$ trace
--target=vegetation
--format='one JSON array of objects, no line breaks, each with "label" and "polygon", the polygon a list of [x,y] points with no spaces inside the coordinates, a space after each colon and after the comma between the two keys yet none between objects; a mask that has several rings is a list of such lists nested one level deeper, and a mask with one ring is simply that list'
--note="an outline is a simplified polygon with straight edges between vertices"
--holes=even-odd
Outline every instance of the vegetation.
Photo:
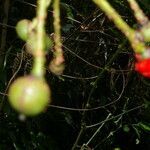
[{"label": "vegetation", "polygon": [[[12,149],[19,150],[25,149],[30,150],[108,150],[124,150],[137,149],[150,150],[150,100],[150,86],[149,73],[150,69],[149,62],[149,25],[150,3],[148,0],[138,1],[140,8],[136,7],[136,11],[132,8],[134,0],[113,0],[109,1],[83,0],[62,0],[58,6],[60,0],[49,0],[39,4],[40,0],[28,0],[24,1],[20,0],[6,0],[0,2],[0,105],[0,150]],[[111,10],[107,11],[102,3],[106,1],[115,11],[119,15],[116,22],[114,15]],[[33,91],[30,96],[23,91],[30,87]],[[59,23],[59,14],[60,15],[61,27]],[[148,24],[143,23],[143,18]],[[138,37],[134,37],[138,32]],[[119,23],[118,19],[121,19]]]}]

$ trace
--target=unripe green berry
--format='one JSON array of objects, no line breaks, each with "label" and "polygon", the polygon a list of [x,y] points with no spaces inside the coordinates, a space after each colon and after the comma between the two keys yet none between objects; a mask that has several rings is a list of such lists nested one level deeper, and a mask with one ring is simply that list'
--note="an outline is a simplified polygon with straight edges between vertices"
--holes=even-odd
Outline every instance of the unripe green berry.
[{"label": "unripe green berry", "polygon": [[37,38],[36,33],[32,32],[29,34],[29,36],[26,43],[26,48],[27,52],[33,55],[35,54],[38,47],[36,46],[38,45],[37,42]]},{"label": "unripe green berry", "polygon": [[22,40],[26,41],[28,37],[29,26],[31,22],[32,21],[30,21],[26,19],[19,21],[16,26],[16,31],[18,35]]},{"label": "unripe green berry", "polygon": [[51,100],[51,92],[48,85],[47,84],[44,79],[39,78],[31,75],[23,77],[21,77],[15,80],[12,84],[9,89],[8,94],[9,101],[12,107],[18,112],[27,116],[32,116],[37,115],[45,110]]},{"label": "unripe green berry", "polygon": [[140,32],[143,37],[145,42],[150,42],[150,23],[147,24],[141,28]]},{"label": "unripe green berry", "polygon": [[[26,48],[27,52],[33,55],[35,54],[37,49],[38,49],[37,44],[38,46],[37,41],[37,37],[35,33],[30,33],[29,37],[26,44]],[[46,35],[45,34],[44,41],[44,47],[45,53],[47,53],[49,49],[53,46],[53,42],[52,42],[51,38],[50,38]]]}]

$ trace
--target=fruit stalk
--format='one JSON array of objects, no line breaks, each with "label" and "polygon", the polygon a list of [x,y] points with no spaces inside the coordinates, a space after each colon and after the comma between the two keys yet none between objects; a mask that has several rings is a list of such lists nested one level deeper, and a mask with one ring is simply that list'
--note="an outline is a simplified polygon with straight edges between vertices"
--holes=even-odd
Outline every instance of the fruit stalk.
[{"label": "fruit stalk", "polygon": [[54,23],[53,21],[54,29],[54,44],[55,42],[54,49],[54,57],[50,64],[49,69],[50,67],[51,72],[57,75],[59,75],[63,73],[64,67],[64,59],[62,47],[61,36],[61,32],[60,17],[60,0],[55,0],[53,4],[53,11]]},{"label": "fruit stalk", "polygon": [[58,54],[59,55],[62,55],[62,48],[61,37],[61,33],[60,28],[61,30],[60,21],[60,5],[59,7],[60,0],[55,0],[53,5],[54,9],[53,18],[54,16],[54,24],[53,22],[54,26],[54,34],[55,32],[54,37],[55,46],[54,46],[56,58]]},{"label": "fruit stalk", "polygon": [[[10,87],[8,93],[9,101],[12,107],[17,111],[23,115],[29,116],[33,116],[37,115],[45,110],[49,102],[51,102],[51,91],[49,87],[44,78],[44,74],[45,74],[44,70],[45,58],[45,52],[46,44],[45,39],[46,41],[45,25],[45,21],[47,14],[46,10],[50,2],[50,0],[38,0],[37,15],[35,19],[34,19],[32,23],[30,21],[28,24],[28,20],[21,21],[16,28],[21,38],[25,41],[31,42],[31,49],[29,52],[33,55],[34,59],[33,70],[32,68],[31,75],[21,77],[15,80]],[[33,26],[33,30],[29,32],[28,30],[29,24]],[[20,33],[20,29],[23,27],[25,28],[24,32]]]},{"label": "fruit stalk", "polygon": [[52,0],[38,0],[37,5],[37,15],[36,20],[37,18],[37,24],[36,28],[37,32],[36,37],[37,35],[37,48],[35,53],[34,54],[34,62],[32,72],[32,74],[37,76],[42,77],[45,73],[44,69],[45,59],[45,44],[44,42],[45,38],[44,38],[46,34],[45,31],[45,20],[47,16],[47,8],[49,5],[51,1]]},{"label": "fruit stalk", "polygon": [[148,18],[143,12],[140,8],[136,1],[134,0],[128,0],[128,4],[129,3],[131,8],[134,12],[134,15],[137,20],[142,26],[147,24],[149,22]]}]

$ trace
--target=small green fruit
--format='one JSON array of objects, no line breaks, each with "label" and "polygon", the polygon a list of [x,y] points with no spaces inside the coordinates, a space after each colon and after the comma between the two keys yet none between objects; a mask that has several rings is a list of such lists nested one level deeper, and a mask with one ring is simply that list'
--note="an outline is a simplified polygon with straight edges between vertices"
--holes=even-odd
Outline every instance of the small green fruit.
[{"label": "small green fruit", "polygon": [[30,21],[26,19],[19,21],[16,26],[16,31],[18,35],[22,40],[26,41],[28,37],[29,26],[31,22],[32,21]]},{"label": "small green fruit", "polygon": [[36,33],[35,32],[31,32],[29,35],[29,36],[26,43],[26,48],[27,52],[33,55],[35,54],[37,49],[38,49],[37,38]]},{"label": "small green fruit", "polygon": [[[30,33],[29,37],[26,44],[26,48],[27,52],[33,55],[36,53],[37,48],[38,49],[37,45],[38,47],[37,42],[37,37],[35,33],[33,32],[34,33]],[[51,47],[52,49],[53,44],[52,39],[51,41],[51,37],[50,39],[46,34],[44,37],[44,49],[46,54]]]},{"label": "small green fruit", "polygon": [[22,114],[26,115],[27,116],[33,116],[38,114],[44,111],[48,104],[51,100],[51,92],[48,85],[47,84],[44,79],[42,79],[31,75],[29,76],[21,77],[15,80],[12,84],[9,89],[8,94],[9,101],[12,107]]}]

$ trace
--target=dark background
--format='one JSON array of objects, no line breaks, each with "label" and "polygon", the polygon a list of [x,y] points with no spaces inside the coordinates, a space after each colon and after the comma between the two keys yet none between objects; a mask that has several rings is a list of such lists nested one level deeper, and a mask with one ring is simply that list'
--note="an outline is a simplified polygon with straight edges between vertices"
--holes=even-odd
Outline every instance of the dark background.
[{"label": "dark background", "polygon": [[[48,83],[52,90],[52,97],[53,101],[45,113],[33,118],[28,118],[23,122],[18,119],[18,115],[8,104],[6,95],[10,80],[13,80],[20,76],[28,74],[32,67],[32,57],[23,50],[23,58],[22,55],[22,48],[25,43],[18,38],[15,31],[15,26],[18,21],[25,18],[32,19],[36,14],[36,0],[14,0],[8,1],[8,8],[4,7],[6,0],[0,0],[0,47],[0,93],[0,150],[73,150],[73,145],[75,146],[74,150],[92,149],[97,150],[130,150],[135,149],[146,150],[150,150],[150,110],[149,106],[150,100],[150,80],[141,76],[141,75],[134,71],[134,62],[135,60],[133,51],[128,41],[124,36],[95,4],[90,0],[61,0],[61,19],[63,46],[66,66],[64,74],[58,77],[50,73],[46,64],[46,78]],[[126,0],[111,0],[110,3],[120,14],[125,21],[134,28],[138,29],[139,27],[129,6]],[[46,23],[46,32],[50,35],[53,31],[52,5],[50,6]],[[149,0],[143,0],[138,3],[148,17],[150,16],[150,4]],[[46,57],[48,65],[52,57],[52,51],[50,50]],[[92,138],[93,135],[102,124],[102,126],[98,133]],[[84,111],[85,106],[90,111]],[[82,129],[82,135],[78,135]],[[110,120],[105,120],[108,116]],[[83,148],[83,145],[89,144]]]}]

